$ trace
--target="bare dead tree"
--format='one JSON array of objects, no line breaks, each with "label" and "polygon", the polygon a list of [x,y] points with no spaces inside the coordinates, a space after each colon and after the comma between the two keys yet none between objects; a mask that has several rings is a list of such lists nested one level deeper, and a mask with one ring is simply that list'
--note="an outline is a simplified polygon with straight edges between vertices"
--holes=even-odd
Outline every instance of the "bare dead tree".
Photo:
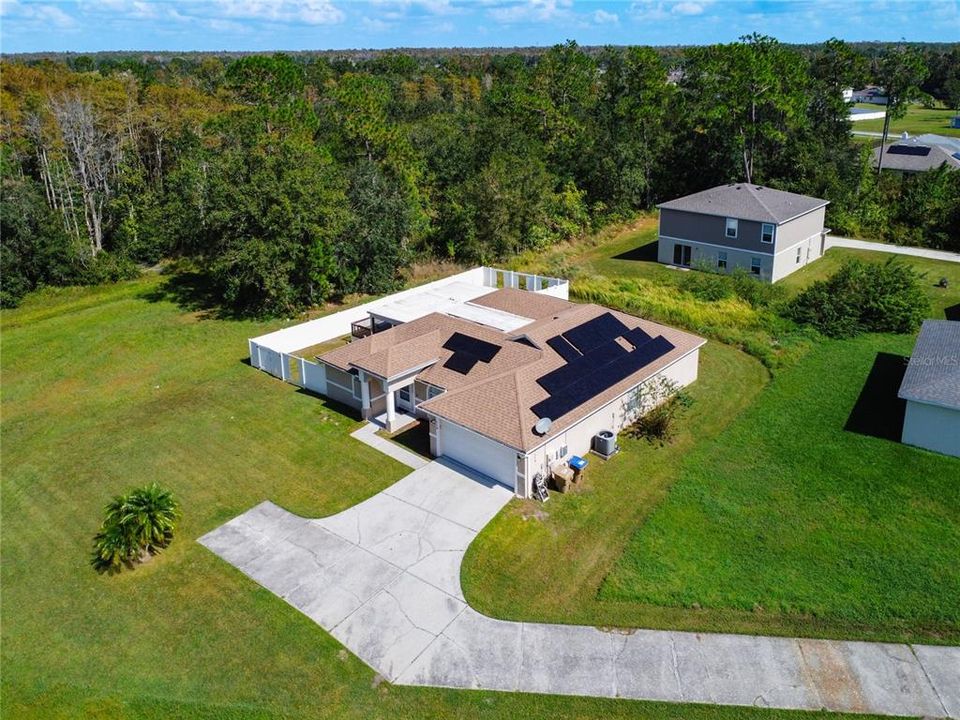
[{"label": "bare dead tree", "polygon": [[57,124],[65,147],[69,168],[82,196],[85,221],[89,238],[91,255],[95,256],[103,249],[104,223],[104,209],[112,191],[111,183],[116,171],[120,149],[118,139],[98,125],[94,110],[90,103],[76,94],[67,94],[51,101],[50,106]]}]

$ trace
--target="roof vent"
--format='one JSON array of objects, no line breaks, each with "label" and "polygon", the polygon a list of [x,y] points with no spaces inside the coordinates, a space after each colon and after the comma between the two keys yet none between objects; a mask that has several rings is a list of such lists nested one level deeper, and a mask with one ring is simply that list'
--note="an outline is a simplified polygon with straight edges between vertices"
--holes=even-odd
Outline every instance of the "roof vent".
[{"label": "roof vent", "polygon": [[534,427],[534,431],[539,435],[544,435],[549,432],[552,425],[552,421],[549,417],[545,417],[538,420]]}]

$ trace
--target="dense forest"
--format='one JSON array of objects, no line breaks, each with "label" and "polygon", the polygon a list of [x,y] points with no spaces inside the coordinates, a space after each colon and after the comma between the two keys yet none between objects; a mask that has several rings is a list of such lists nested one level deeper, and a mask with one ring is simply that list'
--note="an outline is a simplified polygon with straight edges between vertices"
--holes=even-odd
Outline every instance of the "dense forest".
[{"label": "dense forest", "polygon": [[582,50],[573,42],[536,53],[375,53],[365,58],[317,55],[138,57],[119,55],[3,59],[0,102],[2,165],[2,305],[14,305],[29,291],[42,285],[102,282],[122,278],[166,258],[182,258],[203,272],[220,303],[241,313],[285,313],[354,292],[385,292],[398,285],[404,266],[423,257],[490,263],[526,249],[548,246],[674,197],[725,182],[750,181],[830,199],[828,222],[835,232],[960,250],[960,174],[943,171],[905,179],[874,172],[868,147],[852,141],[842,89],[874,82],[897,90],[904,102],[928,97],[956,106],[960,92],[960,47],[853,47],[837,40],[796,49],[759,35],[735,43],[664,51],[639,47]]}]

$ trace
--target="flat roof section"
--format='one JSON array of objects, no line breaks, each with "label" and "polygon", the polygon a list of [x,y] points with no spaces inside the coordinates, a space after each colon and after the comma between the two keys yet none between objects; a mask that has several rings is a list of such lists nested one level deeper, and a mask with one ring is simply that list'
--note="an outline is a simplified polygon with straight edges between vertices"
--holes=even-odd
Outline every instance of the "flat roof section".
[{"label": "flat roof section", "polygon": [[471,301],[499,291],[492,288],[478,286],[462,282],[454,282],[440,288],[432,289],[414,296],[384,303],[375,309],[371,310],[371,314],[395,323],[406,323],[435,312],[441,313],[487,326],[505,333],[512,332],[531,323],[534,319],[514,314],[500,309],[476,304]]}]

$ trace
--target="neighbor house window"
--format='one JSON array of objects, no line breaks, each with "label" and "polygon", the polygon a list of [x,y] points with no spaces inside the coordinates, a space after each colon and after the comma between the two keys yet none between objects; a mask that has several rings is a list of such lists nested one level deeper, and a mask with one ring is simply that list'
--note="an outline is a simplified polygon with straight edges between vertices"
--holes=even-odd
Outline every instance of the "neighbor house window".
[{"label": "neighbor house window", "polygon": [[751,260],[751,273],[756,275],[760,275],[761,265],[761,259],[757,257],[753,257]]},{"label": "neighbor house window", "polygon": [[723,251],[718,252],[717,265],[718,269],[727,269],[727,252]]},{"label": "neighbor house window", "polygon": [[727,238],[736,238],[738,234],[738,219],[734,218],[726,218],[726,229],[725,233]]},{"label": "neighbor house window", "polygon": [[764,243],[773,243],[775,230],[775,225],[767,223],[762,224],[761,241]]},{"label": "neighbor house window", "polygon": [[431,399],[439,395],[443,392],[440,388],[429,386],[427,390],[427,399]]},{"label": "neighbor house window", "polygon": [[801,263],[802,253],[801,247],[797,249],[796,259],[796,263],[799,264]]}]

